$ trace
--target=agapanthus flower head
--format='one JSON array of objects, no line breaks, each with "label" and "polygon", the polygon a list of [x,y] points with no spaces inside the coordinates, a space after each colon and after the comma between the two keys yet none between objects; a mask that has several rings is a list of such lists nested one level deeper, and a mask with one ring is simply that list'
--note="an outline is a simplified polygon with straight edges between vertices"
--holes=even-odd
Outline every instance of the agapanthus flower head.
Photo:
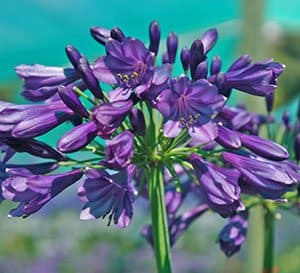
[{"label": "agapanthus flower head", "polygon": [[173,79],[170,88],[163,91],[159,97],[158,102],[158,110],[162,113],[166,120],[164,127],[164,135],[167,137],[176,137],[185,127],[197,144],[202,144],[213,140],[216,136],[216,126],[209,122],[211,116],[215,114],[224,104],[224,100],[223,96],[218,94],[217,88],[205,80],[200,80],[192,83],[186,76],[181,76],[183,77]]},{"label": "agapanthus flower head", "polygon": [[219,235],[217,241],[219,242],[221,250],[229,257],[233,255],[239,251],[246,238],[247,231],[248,225],[248,212],[246,211],[235,215],[229,219],[229,222],[224,226]]},{"label": "agapanthus flower head", "polygon": [[131,182],[135,172],[135,166],[131,165],[116,174],[111,175],[105,171],[102,170],[88,169],[86,174],[87,178],[79,188],[78,193],[81,200],[86,203],[81,213],[80,219],[85,220],[90,220],[109,215],[109,220],[108,225],[113,219],[113,223],[122,228],[128,226],[133,215],[133,209],[132,204],[134,201],[134,191]]},{"label": "agapanthus flower head", "polygon": [[[178,36],[172,31],[166,38],[166,52],[162,54],[162,65],[157,65],[161,31],[157,21],[152,21],[149,27],[149,47],[140,40],[126,35],[118,26],[111,29],[91,27],[91,36],[105,48],[105,54],[90,62],[75,46],[66,46],[65,51],[72,66],[66,68],[37,65],[21,65],[16,68],[17,73],[24,82],[23,96],[31,101],[44,101],[34,105],[19,105],[0,101],[0,151],[3,156],[0,161],[0,180],[3,198],[21,204],[10,212],[11,216],[28,216],[36,212],[50,200],[84,176],[83,180],[78,189],[78,196],[84,203],[80,218],[86,220],[108,217],[108,222],[121,227],[128,226],[133,216],[133,203],[138,196],[150,203],[152,224],[145,227],[142,232],[155,249],[164,249],[166,256],[169,251],[169,242],[172,246],[189,226],[205,212],[210,209],[223,217],[231,217],[229,222],[220,233],[218,240],[226,255],[231,256],[239,250],[245,239],[247,227],[247,213],[240,212],[258,204],[280,206],[273,201],[292,200],[297,194],[284,194],[300,185],[300,167],[288,159],[288,151],[292,151],[291,137],[294,142],[294,154],[297,161],[300,157],[299,120],[293,127],[288,116],[284,116],[285,129],[282,137],[275,135],[272,142],[259,136],[262,125],[267,125],[272,137],[275,133],[271,123],[275,120],[271,113],[277,80],[285,66],[270,59],[253,63],[249,55],[240,56],[225,72],[221,72],[222,60],[218,55],[210,59],[208,53],[216,43],[218,35],[216,29],[210,29],[188,47],[182,47],[180,58],[184,75],[173,75],[178,47]],[[266,97],[267,116],[248,111],[243,103],[233,108],[225,105],[234,88],[250,94]],[[58,139],[56,148],[35,138],[51,131],[64,122],[68,122],[68,128]],[[13,164],[15,154],[24,152],[41,159],[52,159],[48,162],[29,164]],[[188,196],[197,204],[183,212],[190,204]],[[287,149],[273,141],[280,138]],[[62,174],[59,168],[71,168]]]}]

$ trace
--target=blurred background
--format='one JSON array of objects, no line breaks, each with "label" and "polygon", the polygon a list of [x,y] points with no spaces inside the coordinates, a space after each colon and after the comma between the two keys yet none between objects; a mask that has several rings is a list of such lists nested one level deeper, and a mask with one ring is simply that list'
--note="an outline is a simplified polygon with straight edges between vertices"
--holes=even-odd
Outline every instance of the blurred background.
[{"label": "blurred background", "polygon": [[[68,64],[63,48],[71,43],[92,60],[103,53],[103,48],[90,37],[89,30],[90,26],[118,27],[131,36],[138,37],[146,42],[148,38],[148,25],[152,19],[158,20],[161,26],[163,39],[172,31],[178,32],[180,40],[180,47],[188,45],[208,28],[215,27],[219,30],[219,41],[209,56],[220,55],[226,68],[240,54],[249,53],[256,59],[270,57],[287,65],[287,69],[279,81],[279,86],[276,96],[276,113],[278,118],[285,109],[292,113],[296,111],[300,89],[300,0],[213,0],[209,1],[189,0],[142,1],[134,0],[129,1],[63,0],[30,0],[10,1],[0,0],[1,7],[0,26],[0,100],[23,102],[20,95],[21,85],[14,72],[14,67],[19,64],[31,64],[36,63],[57,66]],[[155,272],[155,267],[151,249],[139,235],[139,228],[150,221],[144,209],[145,205],[141,203],[136,205],[134,220],[127,230],[119,230],[112,226],[107,228],[106,221],[83,222],[79,220],[80,205],[76,197],[76,188],[71,188],[29,219],[7,219],[6,215],[11,205],[4,202],[0,208],[0,273],[74,273]],[[260,273],[261,253],[251,251],[259,242],[261,232],[258,227],[259,217],[252,220],[247,242],[240,253],[231,259],[225,258],[215,241],[225,221],[216,215],[206,214],[195,223],[173,248],[174,272],[195,273],[225,272],[238,273]],[[281,220],[277,221],[276,236],[276,264],[282,273],[300,273],[300,225],[299,216],[283,213]],[[243,100],[250,109],[265,113],[263,99],[239,95],[232,98],[233,105]]]}]

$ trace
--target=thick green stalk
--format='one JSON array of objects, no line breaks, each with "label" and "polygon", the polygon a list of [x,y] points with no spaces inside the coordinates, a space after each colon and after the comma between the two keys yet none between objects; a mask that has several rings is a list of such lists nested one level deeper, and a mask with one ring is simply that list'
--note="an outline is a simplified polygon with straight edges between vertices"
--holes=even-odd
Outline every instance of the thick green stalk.
[{"label": "thick green stalk", "polygon": [[152,228],[153,245],[155,254],[157,269],[157,273],[172,273],[171,264],[171,257],[169,237],[167,217],[166,212],[166,208],[164,198],[164,188],[162,172],[162,167],[155,163],[151,168],[147,170],[147,175],[149,192],[150,204],[151,208]]},{"label": "thick green stalk", "polygon": [[264,265],[263,263],[264,268],[263,273],[273,273],[274,267],[274,217],[273,213],[266,209],[264,217]]}]

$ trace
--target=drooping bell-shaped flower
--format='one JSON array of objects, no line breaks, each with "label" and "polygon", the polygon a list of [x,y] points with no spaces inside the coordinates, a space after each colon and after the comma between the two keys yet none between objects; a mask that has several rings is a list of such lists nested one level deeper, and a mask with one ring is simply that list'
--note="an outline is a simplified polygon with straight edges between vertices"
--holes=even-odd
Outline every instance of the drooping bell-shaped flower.
[{"label": "drooping bell-shaped flower", "polygon": [[133,215],[133,209],[132,205],[135,198],[133,189],[131,185],[131,182],[135,172],[135,165],[131,165],[118,173],[111,175],[104,170],[88,169],[86,173],[87,178],[79,188],[78,191],[79,198],[86,203],[81,213],[80,218],[83,220],[91,220],[102,217],[104,217],[108,215],[109,219],[108,225],[112,220],[113,223],[122,228],[128,226]]},{"label": "drooping bell-shaped flower", "polygon": [[18,207],[10,211],[10,216],[15,217],[26,217],[36,212],[44,206],[49,201],[55,197],[55,196],[80,179],[83,174],[82,170],[77,169],[66,173],[50,175],[33,175],[28,169],[20,168],[6,170],[9,176],[9,177],[2,182],[2,192],[5,199],[20,203]]},{"label": "drooping bell-shaped flower", "polygon": [[158,99],[157,105],[158,109],[163,115],[166,121],[164,125],[164,136],[174,138],[185,128],[186,128],[193,139],[195,144],[203,144],[213,140],[216,136],[217,131],[216,126],[210,122],[210,118],[223,106],[224,102],[223,96],[219,95],[216,87],[212,85],[207,81],[203,79],[192,83],[187,77],[183,76],[173,80],[170,88],[167,89],[162,92]]},{"label": "drooping bell-shaped flower", "polygon": [[245,212],[241,212],[230,218],[229,222],[224,226],[219,235],[217,241],[219,242],[221,250],[225,253],[227,257],[229,257],[233,255],[239,251],[246,238],[247,231],[248,227],[248,214],[246,210]]},{"label": "drooping bell-shaped flower", "polygon": [[232,215],[235,211],[244,209],[240,196],[240,188],[238,184],[239,174],[233,170],[221,168],[211,163],[206,162],[198,155],[192,154],[189,160],[193,166],[195,174],[200,183],[200,188],[201,192],[204,196],[208,204],[213,210],[217,212],[223,217],[227,217]]},{"label": "drooping bell-shaped flower", "polygon": [[[252,95],[263,96],[271,95],[274,91],[277,86],[277,79],[284,70],[284,65],[278,63],[271,60],[264,60],[264,61],[253,63],[239,69],[226,72],[223,77],[223,83],[219,79],[218,86],[222,94],[222,90],[226,90],[234,88]],[[215,79],[213,75],[210,80],[215,83]]]},{"label": "drooping bell-shaped flower", "polygon": [[123,132],[119,134],[110,140],[106,140],[105,154],[105,158],[99,163],[102,165],[111,169],[115,169],[118,170],[128,166],[131,162],[132,157],[134,152],[133,147],[134,149],[134,144],[133,140],[134,136],[130,131],[123,131]]},{"label": "drooping bell-shaped flower", "polygon": [[287,192],[293,190],[294,186],[300,181],[300,174],[290,165],[288,161],[280,161],[280,162],[268,160],[260,157],[251,155],[245,156],[240,155],[227,152],[223,152],[222,156],[225,161],[233,166],[238,169],[241,174],[240,180],[240,184],[242,188],[245,192],[254,193],[258,193],[265,198],[271,199],[275,200],[281,198],[282,195]]}]

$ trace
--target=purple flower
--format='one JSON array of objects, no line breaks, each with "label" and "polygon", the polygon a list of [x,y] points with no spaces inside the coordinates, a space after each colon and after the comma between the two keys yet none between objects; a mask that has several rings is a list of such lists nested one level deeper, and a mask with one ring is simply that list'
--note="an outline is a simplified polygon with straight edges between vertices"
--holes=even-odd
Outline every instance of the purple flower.
[{"label": "purple flower", "polygon": [[61,174],[47,175],[33,175],[28,169],[20,168],[6,170],[10,177],[4,180],[2,184],[2,190],[4,198],[16,202],[20,203],[18,207],[10,211],[9,216],[16,217],[26,217],[36,212],[55,196],[80,179],[83,173],[81,170],[75,170]]},{"label": "purple flower", "polygon": [[265,158],[273,160],[278,160],[278,161],[286,159],[290,156],[287,150],[282,146],[270,140],[264,139],[258,136],[249,135],[237,132],[235,133],[238,134],[238,135],[241,141],[242,145],[257,154]]},{"label": "purple flower", "polygon": [[62,152],[68,153],[71,152],[77,151],[84,147],[92,141],[97,135],[97,126],[94,121],[91,121],[84,124],[79,125],[73,128],[69,131],[64,134],[59,140],[57,144],[58,149]]},{"label": "purple flower", "polygon": [[213,140],[216,136],[217,130],[215,125],[209,122],[211,116],[217,112],[223,106],[224,102],[223,96],[219,95],[217,89],[206,80],[200,80],[192,83],[187,77],[183,76],[173,80],[170,88],[163,91],[158,99],[157,108],[164,116],[166,120],[164,127],[164,136],[174,138],[185,128],[187,128],[190,135],[193,139],[195,144],[203,144]]},{"label": "purple flower", "polygon": [[103,45],[105,45],[107,41],[108,41],[111,36],[111,31],[108,29],[101,27],[91,27],[90,29],[90,33],[93,38],[98,42]]},{"label": "purple flower", "polygon": [[79,188],[78,190],[78,194],[81,200],[86,203],[81,213],[80,218],[83,220],[91,220],[109,215],[109,219],[108,226],[112,220],[119,227],[123,228],[128,226],[133,215],[133,209],[132,204],[135,198],[133,189],[131,185],[131,181],[135,172],[135,165],[131,165],[116,174],[111,175],[102,170],[88,169],[86,174],[87,178]]},{"label": "purple flower", "polygon": [[215,141],[219,144],[226,148],[232,149],[236,149],[240,148],[242,144],[240,139],[238,135],[235,131],[229,129],[222,125],[218,124],[218,135]]},{"label": "purple flower", "polygon": [[89,117],[89,114],[84,106],[81,102],[80,100],[73,90],[73,86],[71,85],[67,85],[69,86],[62,86],[58,87],[58,93],[63,102],[75,113],[76,113],[86,118]]},{"label": "purple flower", "polygon": [[210,74],[213,75],[218,74],[220,72],[222,64],[221,58],[218,56],[214,56],[211,63],[210,70]]},{"label": "purple flower", "polygon": [[4,138],[4,143],[13,149],[17,152],[26,152],[35,156],[37,156],[43,158],[51,158],[60,161],[65,160],[65,157],[57,151],[45,143],[39,141],[34,139],[26,139],[8,138]]},{"label": "purple flower", "polygon": [[79,79],[78,73],[72,68],[66,68],[45,66],[37,64],[33,65],[20,65],[16,67],[16,72],[20,78],[24,80],[23,93],[22,93],[25,98],[31,101],[41,101],[49,98],[53,96],[57,92],[60,85],[66,85],[74,82]]},{"label": "purple flower", "polygon": [[[248,65],[239,69],[226,72],[222,78],[223,82],[222,83],[220,79],[217,84],[222,94],[222,90],[226,90],[233,88],[240,90],[253,95],[262,96],[266,96],[274,92],[274,91],[277,86],[277,79],[284,70],[284,65],[278,63],[271,60],[265,60],[263,61]],[[209,81],[215,82],[216,76],[212,76]]]},{"label": "purple flower", "polygon": [[240,198],[240,188],[238,184],[239,173],[229,169],[223,169],[211,163],[206,162],[199,156],[195,154],[192,154],[189,160],[193,166],[195,174],[200,183],[200,189],[204,196],[208,204],[213,210],[217,212],[223,217],[227,217],[233,214],[235,211],[244,209],[243,205]]},{"label": "purple flower", "polygon": [[167,38],[167,49],[168,59],[169,63],[174,64],[177,52],[178,46],[178,37],[174,32],[170,32]]},{"label": "purple flower", "polygon": [[300,176],[294,168],[286,161],[282,161],[278,162],[269,160],[256,156],[252,155],[244,156],[226,152],[223,152],[222,156],[224,160],[233,166],[238,169],[241,174],[240,181],[241,186],[244,191],[251,193],[259,193],[262,197],[270,199],[278,199],[285,193],[289,191],[293,190],[294,186],[300,181]]},{"label": "purple flower", "polygon": [[151,83],[154,71],[153,62],[153,56],[151,53],[139,39],[126,38],[121,42],[114,40],[109,40],[106,44],[106,51],[107,55],[97,59],[94,65],[93,70],[95,75],[99,80],[109,84],[114,84],[125,90],[122,92],[128,92],[132,89],[147,89]]},{"label": "purple flower", "polygon": [[219,235],[217,241],[219,242],[221,250],[225,253],[227,257],[229,257],[233,255],[239,251],[246,238],[246,236],[248,225],[248,215],[247,211],[238,214],[230,218],[229,222],[224,226]]},{"label": "purple flower", "polygon": [[133,102],[130,100],[126,100],[128,101],[117,101],[109,103],[104,103],[95,108],[93,112],[93,119],[97,126],[98,130],[98,135],[103,138],[109,138],[111,135],[121,124],[133,106]]},{"label": "purple flower", "polygon": [[130,123],[133,129],[133,132],[139,135],[144,135],[146,130],[146,125],[144,115],[142,111],[138,109],[134,108],[133,107],[129,113],[129,115]]},{"label": "purple flower", "polygon": [[185,71],[186,74],[189,68],[190,56],[190,51],[187,47],[183,47],[181,51],[180,57],[182,66],[184,71]]},{"label": "purple flower", "polygon": [[157,54],[159,49],[160,37],[160,29],[159,25],[157,21],[152,21],[149,26],[149,38],[150,40],[149,51],[153,52],[156,57]]},{"label": "purple flower", "polygon": [[0,136],[10,136],[24,138],[30,138],[41,135],[45,133],[54,128],[65,121],[69,119],[73,116],[73,112],[61,101],[53,101],[46,104],[31,106],[33,105],[20,105],[0,102]]},{"label": "purple flower", "polygon": [[115,169],[117,170],[128,166],[131,162],[132,156],[133,158],[134,149],[133,134],[129,131],[123,131],[123,132],[119,134],[112,139],[106,141],[105,156],[105,158],[99,163],[102,165],[107,167],[111,169]]}]

